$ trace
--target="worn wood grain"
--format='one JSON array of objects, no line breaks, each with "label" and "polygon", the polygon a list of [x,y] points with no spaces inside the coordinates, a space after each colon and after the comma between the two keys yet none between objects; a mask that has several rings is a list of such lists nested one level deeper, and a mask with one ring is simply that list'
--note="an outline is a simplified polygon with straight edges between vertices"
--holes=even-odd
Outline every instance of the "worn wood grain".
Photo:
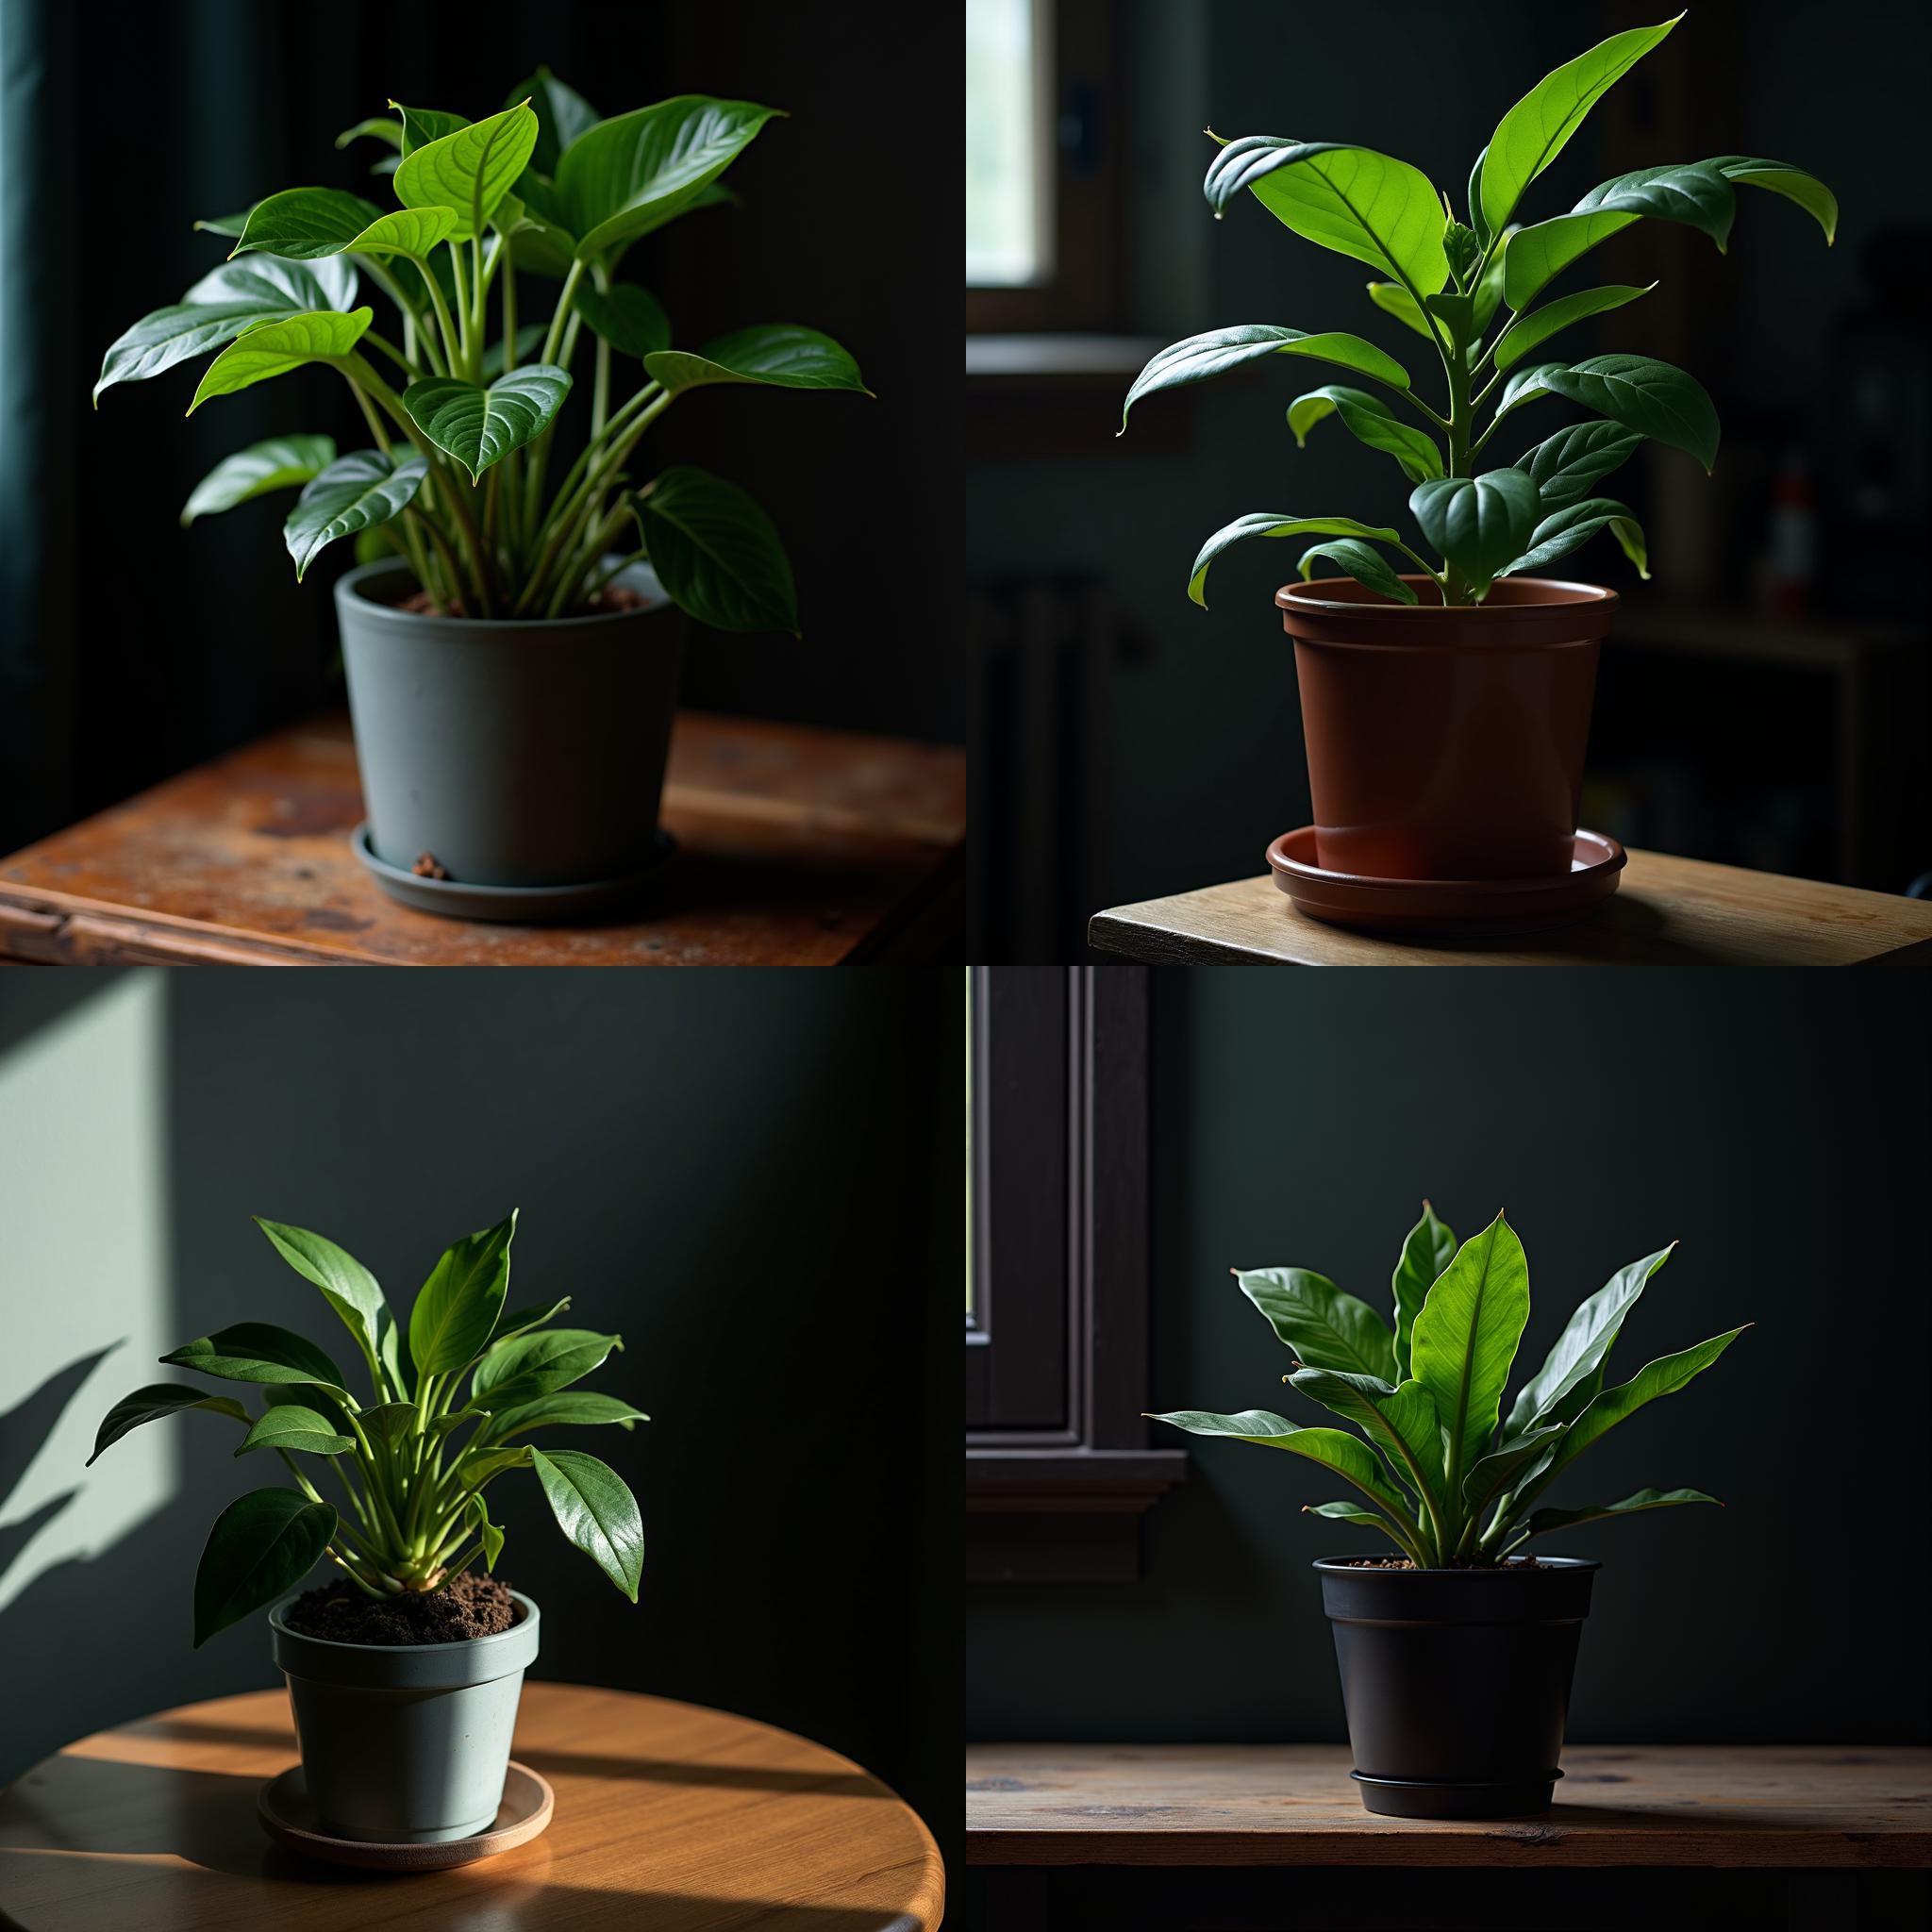
[{"label": "worn wood grain", "polygon": [[967,1752],[967,1864],[993,1866],[1098,1865],[1834,1868],[1932,1866],[1932,1751],[1894,1748],[1566,1747],[1557,1803],[1544,1819],[1489,1822],[1417,1822],[1374,1816],[1360,1807],[1346,1748],[1332,1746],[1214,1746],[1182,1747],[978,1745]]},{"label": "worn wood grain", "polygon": [[1352,965],[1843,965],[1875,963],[1932,966],[1932,903],[1633,849],[1616,894],[1574,926],[1509,939],[1455,941],[1374,937],[1323,924],[1300,914],[1268,875],[1101,911],[1090,921],[1089,941],[1099,949],[1150,963]]},{"label": "worn wood grain", "polygon": [[85,1739],[28,1772],[0,1796],[0,1915],[25,1932],[95,1932],[109,1925],[156,1932],[331,1932],[349,1927],[645,1928],[652,1932],[934,1932],[943,1913],[943,1872],[931,1835],[907,1806],[857,1765],[815,1743],[750,1721],[672,1701],[575,1686],[529,1682],[524,1690],[513,1754],[556,1788],[555,1818],[544,1835],[497,1858],[443,1873],[386,1874],[315,1864],[270,1841],[254,1816],[258,1787],[296,1757],[286,1691],[266,1691],[189,1706]]},{"label": "worn wood grain", "polygon": [[346,720],[292,728],[183,775],[0,861],[0,956],[48,963],[507,965],[821,964],[930,958],[954,937],[966,819],[964,755],[950,748],[784,724],[683,712],[674,735],[662,818],[682,850],[650,898],[623,922],[574,926],[495,925],[434,918],[389,900],[351,854],[346,836],[363,814]]}]

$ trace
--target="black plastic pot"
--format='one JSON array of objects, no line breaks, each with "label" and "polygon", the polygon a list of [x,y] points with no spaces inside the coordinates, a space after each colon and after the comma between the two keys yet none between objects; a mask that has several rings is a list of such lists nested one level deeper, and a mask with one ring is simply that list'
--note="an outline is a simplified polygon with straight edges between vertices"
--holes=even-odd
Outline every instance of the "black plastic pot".
[{"label": "black plastic pot", "polygon": [[1581,1624],[1589,1609],[1595,1561],[1544,1557],[1538,1567],[1423,1571],[1359,1567],[1349,1559],[1318,1560],[1325,1611],[1333,1626],[1357,1781],[1369,1812],[1410,1818],[1502,1818],[1544,1812],[1552,1801]]}]

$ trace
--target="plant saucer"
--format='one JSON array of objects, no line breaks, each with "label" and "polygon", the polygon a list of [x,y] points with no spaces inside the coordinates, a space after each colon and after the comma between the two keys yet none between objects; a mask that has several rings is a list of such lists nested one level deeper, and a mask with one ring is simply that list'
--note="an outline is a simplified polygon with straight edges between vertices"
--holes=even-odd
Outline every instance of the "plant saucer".
[{"label": "plant saucer", "polygon": [[375,853],[366,820],[350,836],[357,858],[390,896],[414,908],[441,916],[493,923],[523,924],[607,918],[622,910],[661,874],[678,848],[671,834],[659,828],[652,859],[645,867],[617,878],[554,886],[503,887],[423,876],[388,863]]},{"label": "plant saucer", "polygon": [[437,1843],[379,1842],[341,1838],[325,1830],[317,1817],[299,1762],[267,1782],[258,1796],[258,1817],[267,1834],[291,1850],[327,1862],[375,1870],[424,1871],[446,1869],[489,1858],[536,1838],[548,1826],[554,1808],[553,1788],[541,1774],[511,1758],[508,1766],[503,1799],[493,1824],[483,1832]]}]

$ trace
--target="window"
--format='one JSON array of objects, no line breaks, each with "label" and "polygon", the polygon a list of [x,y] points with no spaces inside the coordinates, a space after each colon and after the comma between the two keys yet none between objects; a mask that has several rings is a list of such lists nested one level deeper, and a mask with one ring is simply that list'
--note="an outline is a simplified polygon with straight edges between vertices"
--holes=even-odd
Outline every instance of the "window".
[{"label": "window", "polygon": [[1021,288],[1050,279],[1053,239],[1054,194],[1051,25],[1053,0],[966,0],[967,108],[966,279],[969,286]]}]

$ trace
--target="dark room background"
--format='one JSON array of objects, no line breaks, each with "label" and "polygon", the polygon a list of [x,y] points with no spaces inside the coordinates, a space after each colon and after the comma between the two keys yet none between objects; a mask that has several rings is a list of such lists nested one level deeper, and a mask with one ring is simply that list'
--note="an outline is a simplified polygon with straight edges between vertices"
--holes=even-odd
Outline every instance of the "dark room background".
[{"label": "dark room background", "polygon": [[[669,413],[638,458],[700,464],[750,489],[771,514],[793,558],[805,640],[691,630],[682,697],[689,706],[956,741],[964,733],[957,601],[959,379],[938,351],[958,327],[955,188],[960,171],[956,99],[927,100],[934,75],[958,74],[958,24],[949,11],[853,0],[835,14],[762,0],[718,8],[662,0],[562,0],[534,8],[495,0],[346,1],[325,11],[242,0],[175,0],[111,10],[112,59],[96,58],[108,17],[55,0],[8,0],[0,25],[0,852],[306,712],[341,701],[330,583],[350,559],[341,544],[297,587],[274,498],[179,529],[179,506],[216,460],[266,436],[300,429],[331,432],[345,451],[368,440],[347,387],[326,371],[299,371],[184,416],[200,364],[88,399],[107,344],[219,263],[230,244],[191,226],[288,186],[342,186],[390,207],[368,141],[338,153],[334,137],[392,99],[482,116],[543,62],[608,116],[683,92],[747,98],[787,108],[730,171],[742,204],[675,224],[630,251],[622,273],[659,296],[684,347],[751,322],[803,321],[846,344],[878,398],[712,389]],[[519,276],[525,318],[548,311],[537,276]]]},{"label": "dark room background", "polygon": [[490,1491],[508,1540],[499,1572],[541,1603],[546,1641],[532,1674],[692,1699],[797,1730],[852,1756],[916,1805],[952,1858],[958,1833],[958,1568],[955,1285],[964,1263],[958,1169],[962,1022],[951,975],[654,974],[646,998],[598,976],[528,971],[506,975],[7,975],[0,996],[0,1217],[9,1233],[0,1281],[8,1335],[0,1405],[0,1639],[8,1660],[0,1784],[69,1740],[146,1711],[274,1683],[265,1630],[254,1620],[190,1650],[192,1579],[209,1524],[228,1500],[272,1476],[234,1456],[231,1425],[192,1413],[143,1428],[83,1471],[99,1416],[126,1391],[159,1379],[161,1351],[237,1320],[278,1321],[327,1343],[336,1320],[249,1223],[256,1212],[325,1232],[372,1267],[401,1311],[448,1241],[520,1207],[510,1301],[574,1296],[571,1320],[625,1337],[597,1385],[634,1399],[654,1420],[578,1442],[616,1465],[639,1495],[647,1538],[642,1592],[633,1607],[556,1530],[539,1491]]},{"label": "dark room background", "polygon": [[[1392,982],[1375,974],[1264,975],[1202,969],[1154,974],[1152,1409],[1262,1407],[1307,1424],[1328,1418],[1281,1385],[1285,1352],[1227,1274],[1230,1266],[1307,1265],[1387,1311],[1389,1275],[1424,1195],[1464,1239],[1506,1208],[1528,1252],[1532,1309],[1511,1391],[1538,1365],[1574,1307],[1626,1262],[1680,1241],[1622,1333],[1611,1379],[1743,1322],[1757,1324],[1687,1390],[1649,1406],[1591,1449],[1549,1497],[1557,1507],[1620,1498],[1643,1486],[1700,1488],[1724,1502],[1574,1528],[1552,1547],[1604,1561],[1578,1663],[1568,1737],[1582,1742],[1923,1743],[1932,1740],[1932,1669],[1922,1642],[1871,1642],[1862,1580],[1881,1575],[1886,1600],[1915,1605],[1927,1586],[1920,1502],[1932,1473],[1918,1378],[1932,1333],[1924,1212],[1932,1158],[1932,1023],[1903,979],[1870,983],[1856,1003],[1816,977],[1621,974],[1593,980],[1587,1009],[1551,974],[1437,974]],[[984,1740],[1341,1742],[1345,1736],[1331,1639],[1309,1562],[1374,1543],[1299,1509],[1338,1493],[1327,1473],[1248,1445],[1174,1437],[1190,1450],[1187,1476],[1145,1518],[1145,1578],[1135,1585],[980,1586],[968,1593],[968,1738]]]}]

